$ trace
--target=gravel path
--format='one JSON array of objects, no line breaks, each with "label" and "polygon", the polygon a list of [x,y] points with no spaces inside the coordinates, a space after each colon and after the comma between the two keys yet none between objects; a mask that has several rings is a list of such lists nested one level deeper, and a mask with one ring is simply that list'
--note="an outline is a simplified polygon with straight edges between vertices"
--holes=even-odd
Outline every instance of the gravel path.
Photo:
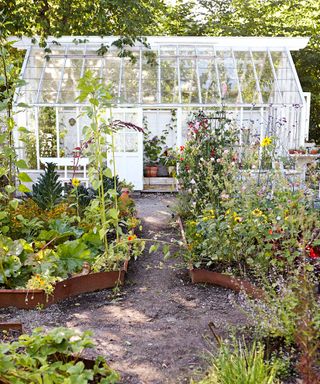
[{"label": "gravel path", "polygon": [[[123,384],[171,384],[190,383],[190,377],[195,376],[199,367],[205,368],[204,354],[214,341],[208,327],[210,320],[216,325],[218,334],[224,335],[230,325],[238,325],[244,322],[244,317],[229,301],[230,292],[218,287],[199,285],[191,285],[187,274],[180,260],[174,259],[164,262],[161,251],[150,254],[147,249],[142,257],[131,263],[124,288],[116,294],[109,290],[83,295],[52,306],[42,311],[32,310],[0,309],[0,319],[22,321],[27,331],[36,326],[42,326],[49,328],[56,326],[65,326],[80,330],[92,330],[96,345],[96,352],[105,356],[113,368],[121,372]],[[175,199],[170,195],[153,195],[147,194],[135,199],[139,216],[142,220],[143,228],[142,236],[148,238],[156,236],[161,239],[179,238],[180,235],[172,217],[171,209]]]}]

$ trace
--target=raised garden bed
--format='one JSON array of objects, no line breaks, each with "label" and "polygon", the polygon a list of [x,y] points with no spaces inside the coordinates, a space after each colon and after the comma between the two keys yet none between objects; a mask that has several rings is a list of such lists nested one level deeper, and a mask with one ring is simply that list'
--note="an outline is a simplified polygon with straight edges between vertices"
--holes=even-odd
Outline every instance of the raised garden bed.
[{"label": "raised garden bed", "polygon": [[[236,292],[244,291],[248,296],[258,299],[262,299],[265,295],[263,290],[254,286],[254,285],[247,281],[239,279],[231,275],[226,274],[205,269],[200,269],[196,268],[195,269],[193,265],[189,265],[189,274],[191,278],[192,283],[205,283],[220,286],[225,288],[230,289]],[[180,228],[181,234],[183,241],[187,244],[183,223],[180,217],[178,217],[178,223]]]},{"label": "raised garden bed", "polygon": [[36,289],[32,290],[24,289],[4,289],[0,290],[0,307],[15,307],[21,309],[33,309],[39,306],[44,308],[50,305],[71,297],[76,296],[83,293],[87,293],[108,288],[113,288],[119,285],[123,285],[128,266],[128,261],[125,261],[124,266],[118,271],[102,272],[92,273],[85,275],[73,277],[56,283],[52,295],[47,295],[44,290]]}]

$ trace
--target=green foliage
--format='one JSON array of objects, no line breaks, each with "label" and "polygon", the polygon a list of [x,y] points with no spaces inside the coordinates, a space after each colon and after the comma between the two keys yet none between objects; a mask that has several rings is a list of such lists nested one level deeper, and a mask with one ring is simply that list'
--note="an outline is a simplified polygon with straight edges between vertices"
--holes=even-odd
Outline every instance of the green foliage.
[{"label": "green foliage", "polygon": [[[13,99],[16,89],[25,84],[25,82],[19,78],[18,69],[14,64],[12,56],[12,46],[13,42],[6,41],[3,29],[7,27],[8,23],[4,22],[0,31],[0,123],[1,127],[0,136],[0,186],[2,191],[7,193],[1,197],[11,201],[12,195],[16,189],[16,176],[23,182],[30,181],[25,173],[18,173],[18,168],[26,168],[27,164],[18,159],[15,147],[13,132],[16,127],[13,108]],[[29,192],[28,188],[23,185],[19,186],[20,191]],[[8,188],[3,190],[3,186]]]},{"label": "green foliage", "polygon": [[220,346],[218,353],[212,360],[212,365],[206,378],[197,383],[199,384],[233,384],[237,383],[248,384],[275,384],[280,383],[277,376],[281,367],[281,362],[275,358],[271,361],[265,361],[265,351],[263,345],[255,342],[250,346],[247,345],[245,341],[239,342],[233,339],[231,343],[225,342]]},{"label": "green foliage", "polygon": [[[117,36],[121,36],[121,38],[116,39],[114,44],[123,50],[126,45],[132,45],[136,37],[157,33],[158,29],[158,22],[155,22],[165,10],[164,4],[162,0],[153,0],[146,2],[142,0],[129,0],[125,2],[118,0],[96,0],[89,3],[83,0],[71,0],[67,2],[60,0],[45,2],[34,2],[33,0],[9,2],[1,0],[0,5],[3,17],[7,19],[10,23],[7,27],[7,34],[12,35],[40,36],[43,40],[48,36],[54,36],[58,37],[64,35],[78,36],[93,35],[100,36],[104,35]],[[77,39],[79,44],[82,39]],[[136,21],[139,16],[139,22]]]},{"label": "green foliage", "polygon": [[179,170],[178,175],[179,184],[186,194],[183,198],[189,198],[190,210],[195,217],[203,211],[209,203],[213,206],[219,204],[221,193],[225,190],[232,179],[233,173],[232,169],[235,164],[235,156],[233,147],[236,142],[236,134],[234,129],[226,125],[227,121],[224,116],[214,114],[210,115],[206,115],[203,111],[199,111],[191,116],[188,125],[189,129],[188,134],[188,140],[185,145],[180,147],[180,157],[178,163]]},{"label": "green foliage", "polygon": [[161,154],[166,143],[166,138],[168,133],[168,129],[162,132],[161,136],[153,136],[151,132],[148,128],[146,119],[144,119],[144,131],[143,135],[144,157],[144,165],[157,165],[159,162]]},{"label": "green foliage", "polygon": [[265,296],[263,302],[251,300],[247,296],[242,297],[240,304],[249,318],[254,328],[255,337],[263,340],[267,347],[266,354],[268,356],[273,353],[283,357],[287,362],[288,368],[291,367],[291,371],[295,368],[304,382],[310,384],[319,382],[320,377],[317,368],[319,364],[320,356],[318,347],[320,342],[319,323],[319,316],[320,310],[318,298],[314,288],[318,283],[309,265],[305,265],[291,271],[289,276],[285,279],[279,278],[273,281],[272,285],[266,281],[265,286]]},{"label": "green foliage", "polygon": [[41,174],[37,182],[33,184],[32,189],[32,193],[31,197],[38,205],[41,209],[45,210],[49,210],[54,208],[61,200],[63,190],[63,186],[58,180],[59,177],[55,169],[55,163],[47,163],[45,166],[45,170],[44,174]]},{"label": "green foliage", "polygon": [[92,381],[103,384],[114,384],[118,383],[120,378],[118,374],[109,367],[103,357],[100,356],[96,359],[93,368],[86,368],[83,362],[79,358],[83,350],[89,348],[93,348],[93,343],[90,337],[90,332],[84,332],[80,335],[74,331],[67,328],[56,328],[46,333],[40,328],[36,328],[31,335],[24,335],[20,336],[18,341],[0,344],[0,375],[2,380],[7,383],[16,384],[26,384],[32,382],[42,384],[50,383],[55,384],[86,384]]},{"label": "green foliage", "polygon": [[28,251],[30,253],[34,250],[23,240],[14,240],[14,242],[11,238],[1,235],[0,236],[0,285],[2,284],[9,287],[13,284],[14,278],[18,276],[21,272],[22,266],[27,256]]},{"label": "green foliage", "polygon": [[57,246],[58,266],[58,276],[64,276],[68,273],[71,273],[81,269],[84,261],[91,261],[92,259],[91,251],[87,246],[85,242],[80,239],[75,239],[77,240],[67,241]]},{"label": "green foliage", "polygon": [[[87,71],[82,79],[80,79],[78,87],[81,93],[78,98],[80,102],[88,101],[90,105],[85,112],[91,119],[90,125],[84,127],[83,131],[86,141],[91,143],[86,152],[90,162],[90,166],[88,171],[88,175],[93,188],[97,191],[97,199],[90,204],[90,212],[96,210],[99,216],[99,234],[105,245],[105,252],[108,252],[108,231],[111,224],[115,228],[117,240],[121,231],[119,224],[119,219],[116,172],[115,163],[115,147],[114,130],[110,123],[105,118],[106,108],[109,108],[111,113],[111,97],[107,87],[94,77],[93,72]],[[113,171],[104,165],[108,158],[108,149],[113,167]],[[109,184],[105,185],[107,179],[113,177],[113,189],[106,190],[105,187],[109,188]],[[111,144],[108,144],[107,137],[109,137]]]}]

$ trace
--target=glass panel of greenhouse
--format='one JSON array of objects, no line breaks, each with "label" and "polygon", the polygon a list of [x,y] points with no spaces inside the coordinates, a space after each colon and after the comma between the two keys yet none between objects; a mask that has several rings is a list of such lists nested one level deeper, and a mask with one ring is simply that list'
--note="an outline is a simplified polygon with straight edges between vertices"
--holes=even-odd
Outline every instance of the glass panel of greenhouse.
[{"label": "glass panel of greenhouse", "polygon": [[[186,140],[187,121],[189,113],[200,109],[211,112],[224,110],[239,128],[240,144],[248,135],[261,141],[266,135],[279,137],[279,150],[284,152],[303,145],[308,135],[309,98],[302,90],[290,52],[304,48],[309,38],[218,37],[147,37],[148,46],[140,43],[133,47],[127,47],[128,55],[124,57],[112,43],[115,37],[90,37],[84,38],[62,37],[58,39],[49,39],[45,50],[24,37],[16,44],[17,48],[27,50],[21,74],[26,83],[17,93],[15,100],[16,104],[25,103],[30,107],[19,117],[21,125],[26,125],[33,134],[33,139],[21,149],[21,156],[28,159],[34,169],[40,169],[41,158],[67,158],[72,156],[72,149],[82,143],[82,127],[88,122],[80,115],[84,105],[76,101],[79,94],[77,83],[87,70],[92,71],[101,82],[109,87],[115,109],[121,115],[121,109],[132,109],[137,124],[146,125],[153,134],[158,134],[174,123],[175,127],[167,139],[167,146],[179,146]],[[128,135],[128,140],[140,141]]]},{"label": "glass panel of greenhouse", "polygon": [[[248,46],[236,44],[235,38],[229,37],[229,45],[220,45],[228,42],[226,38],[221,41],[217,38],[206,39],[193,37],[187,44],[180,38],[167,38],[151,39],[150,48],[141,45],[130,49],[130,57],[120,57],[117,49],[111,46],[106,54],[100,55],[99,49],[101,45],[89,39],[77,44],[61,39],[58,46],[57,41],[49,43],[46,52],[36,45],[30,45],[22,75],[28,84],[21,89],[17,101],[35,105],[62,105],[77,104],[77,83],[86,70],[90,70],[107,85],[111,86],[114,103],[118,105],[209,105],[213,106],[230,105],[254,106],[274,104],[281,105],[294,104],[301,105],[305,102],[290,54],[290,49],[298,49],[302,39],[275,39],[248,38]],[[265,39],[266,45],[262,44]],[[255,40],[256,46],[252,45]]]}]

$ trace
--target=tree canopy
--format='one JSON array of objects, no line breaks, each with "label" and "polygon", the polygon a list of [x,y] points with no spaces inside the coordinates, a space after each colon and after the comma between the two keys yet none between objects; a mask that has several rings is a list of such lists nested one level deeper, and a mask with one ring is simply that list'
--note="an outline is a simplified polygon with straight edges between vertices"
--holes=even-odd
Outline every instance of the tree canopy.
[{"label": "tree canopy", "polygon": [[42,42],[45,46],[45,38],[50,35],[58,37],[62,35],[95,35],[102,36],[113,35],[122,37],[118,43],[119,47],[127,44],[131,45],[139,37],[149,35],[247,36],[310,36],[310,42],[304,50],[292,53],[294,58],[303,89],[312,93],[311,119],[310,133],[312,138],[320,140],[320,29],[320,13],[319,0],[179,0],[172,2],[161,0],[53,0],[0,0],[0,23],[2,35],[31,36],[40,36]]}]

